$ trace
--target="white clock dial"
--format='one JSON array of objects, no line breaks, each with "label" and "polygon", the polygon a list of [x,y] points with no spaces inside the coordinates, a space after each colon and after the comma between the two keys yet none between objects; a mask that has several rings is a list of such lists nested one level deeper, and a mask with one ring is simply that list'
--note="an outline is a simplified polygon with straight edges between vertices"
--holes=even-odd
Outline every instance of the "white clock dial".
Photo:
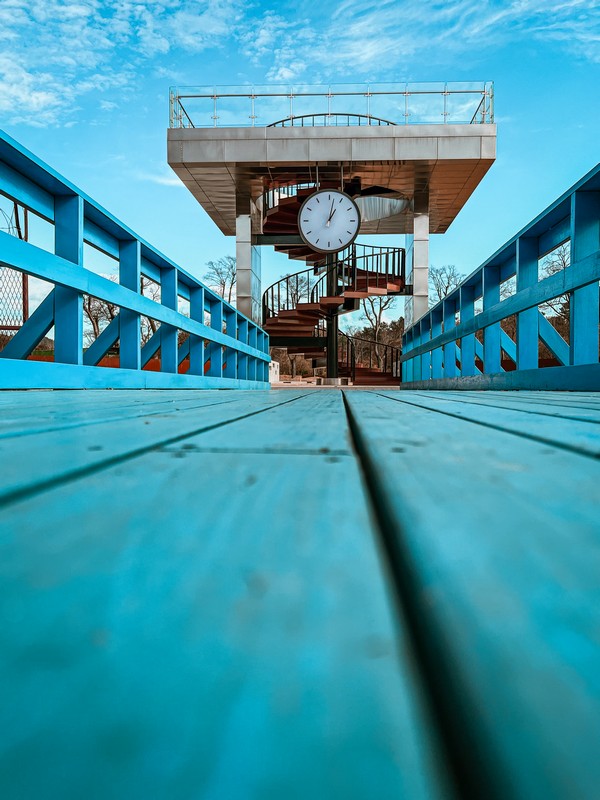
[{"label": "white clock dial", "polygon": [[299,231],[305,243],[317,252],[330,253],[338,252],[353,242],[357,235],[360,227],[360,211],[349,195],[338,190],[320,190],[309,196],[302,205],[298,217]]}]

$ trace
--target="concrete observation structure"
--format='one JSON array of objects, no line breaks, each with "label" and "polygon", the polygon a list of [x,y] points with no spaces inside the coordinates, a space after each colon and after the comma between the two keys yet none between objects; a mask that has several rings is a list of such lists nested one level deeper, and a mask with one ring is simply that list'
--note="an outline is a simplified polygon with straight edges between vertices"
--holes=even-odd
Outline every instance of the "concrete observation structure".
[{"label": "concrete observation structure", "polygon": [[248,87],[220,92],[217,88],[171,90],[171,126],[168,132],[168,163],[224,234],[236,237],[238,309],[260,322],[261,281],[259,245],[274,245],[298,235],[297,229],[264,236],[265,195],[282,187],[325,184],[341,186],[354,197],[363,197],[361,234],[406,234],[407,282],[412,288],[406,313],[414,322],[428,310],[429,234],[445,232],[495,160],[496,146],[492,84],[418,86],[322,87],[259,93]]}]

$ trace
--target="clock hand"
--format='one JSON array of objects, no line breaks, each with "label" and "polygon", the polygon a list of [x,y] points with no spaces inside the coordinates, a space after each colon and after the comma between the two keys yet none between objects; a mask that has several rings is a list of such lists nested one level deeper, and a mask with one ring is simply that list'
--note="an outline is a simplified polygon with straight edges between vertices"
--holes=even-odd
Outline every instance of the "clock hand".
[{"label": "clock hand", "polygon": [[328,219],[326,223],[326,227],[329,227],[331,221],[337,209],[334,209],[334,204],[332,200],[332,206],[330,210],[330,214]]}]

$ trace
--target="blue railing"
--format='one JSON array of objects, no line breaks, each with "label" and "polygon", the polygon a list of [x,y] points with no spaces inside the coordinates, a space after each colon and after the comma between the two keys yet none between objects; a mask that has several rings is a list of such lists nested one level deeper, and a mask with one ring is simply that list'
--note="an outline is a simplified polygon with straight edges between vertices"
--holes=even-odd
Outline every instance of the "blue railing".
[{"label": "blue railing", "polygon": [[[54,286],[0,353],[0,388],[145,388],[264,388],[268,386],[269,341],[263,330],[186,271],[177,266],[78,189],[6,135],[0,131],[0,193],[54,226],[51,252],[0,231],[0,265],[48,282]],[[83,302],[91,297],[112,310],[107,324],[94,338],[87,329]],[[84,244],[111,258],[115,268],[115,281],[84,267]],[[33,352],[54,327],[53,355],[48,363]],[[155,297],[144,296],[143,283],[155,286]],[[143,321],[146,325],[147,337],[142,337]]]},{"label": "blue railing", "polygon": [[447,296],[405,332],[403,343],[403,388],[456,389],[600,389],[599,331],[600,229],[600,169],[599,165],[522,230]]}]

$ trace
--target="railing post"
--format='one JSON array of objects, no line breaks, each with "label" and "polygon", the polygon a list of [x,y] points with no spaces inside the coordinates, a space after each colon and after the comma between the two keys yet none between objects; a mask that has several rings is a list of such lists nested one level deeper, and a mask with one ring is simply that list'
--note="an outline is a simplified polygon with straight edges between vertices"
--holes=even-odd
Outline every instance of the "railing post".
[{"label": "railing post", "polygon": [[[489,374],[501,372],[501,326],[499,322],[488,326],[484,331],[483,359],[484,373]],[[483,307],[484,311],[500,302],[499,267],[487,266],[483,270]]]},{"label": "railing post", "polygon": [[[161,355],[161,371],[171,373],[178,373],[178,331],[176,327],[162,323],[160,327]],[[178,299],[177,270],[173,267],[161,268],[161,304],[174,310],[178,309]]]},{"label": "railing post", "polygon": [[[461,354],[461,376],[473,376],[477,373],[475,362],[475,334],[469,334],[461,337],[461,342],[460,346]],[[461,323],[469,321],[474,318],[474,311],[475,289],[473,286],[463,286],[460,287],[459,311]]]},{"label": "railing post", "polygon": [[[431,359],[432,375],[432,379],[438,379],[443,377],[443,347],[438,347],[432,351]],[[442,333],[442,323],[443,319],[442,308],[443,307],[439,306],[431,310],[430,314],[431,318],[431,338],[434,339]]]},{"label": "railing post", "polygon": [[[119,364],[121,368],[137,370],[141,369],[141,346],[140,313],[122,307],[119,316]],[[119,283],[139,295],[141,290],[141,246],[139,240],[132,239],[119,241]]]},{"label": "railing post", "polygon": [[[56,362],[79,365],[83,364],[83,296],[75,289],[56,285],[54,292],[55,303],[54,310],[55,339],[54,358]],[[83,241],[84,207],[83,198],[77,195],[60,195],[55,197],[55,254],[79,266],[83,266]]]},{"label": "railing post", "polygon": [[[210,361],[209,375],[215,377],[223,377],[223,352],[222,345],[211,341],[208,346],[208,350]],[[211,328],[222,333],[223,329],[223,304],[221,300],[211,298],[210,302]]]},{"label": "railing post", "polygon": [[[233,378],[237,378],[237,361],[238,351],[228,346],[225,351],[224,377]],[[237,339],[237,312],[233,309],[225,309],[225,314],[226,332],[228,336]]]},{"label": "railing post", "polygon": [[[419,340],[421,345],[430,340],[431,319],[429,314],[427,314],[418,321],[419,329]],[[431,380],[431,352],[429,351],[421,354],[421,380]]]},{"label": "railing post", "polygon": [[[250,356],[248,366],[248,379],[254,381],[259,379],[257,365],[257,360],[255,356]],[[248,331],[248,345],[253,348],[257,348],[258,344],[258,328],[253,324],[249,324]]]},{"label": "railing post", "polygon": [[[249,376],[248,364],[249,360],[249,356],[245,353],[240,352],[238,355],[238,378],[241,380],[247,380]],[[239,341],[245,344],[248,344],[248,331],[249,325],[248,320],[241,316],[238,316],[238,333],[237,337]]]},{"label": "railing post", "polygon": [[[599,306],[598,281],[572,291],[570,302],[570,363],[574,365],[594,363],[598,363],[598,340]],[[571,269],[575,269],[578,261],[595,252],[600,248],[600,191],[578,191],[573,193],[571,200]]]},{"label": "railing post", "polygon": [[[533,307],[517,314],[517,332],[516,337],[517,361],[516,366],[517,370],[538,368],[539,338],[538,324],[538,307]],[[520,237],[516,244],[516,293],[535,285],[538,281],[538,260],[539,248],[538,239],[533,237]]]},{"label": "railing post", "polygon": [[[445,377],[451,378],[456,377],[457,373],[456,364],[456,340],[454,339],[443,346],[444,356],[443,373]],[[456,321],[455,317],[456,311],[456,300],[448,298],[443,300],[443,312],[444,334],[456,326]]]},{"label": "railing post", "polygon": [[[193,334],[190,337],[190,363],[189,374],[202,376],[204,375],[205,353],[205,339]],[[204,288],[199,285],[190,289],[190,317],[191,319],[204,324],[205,299]]]}]

